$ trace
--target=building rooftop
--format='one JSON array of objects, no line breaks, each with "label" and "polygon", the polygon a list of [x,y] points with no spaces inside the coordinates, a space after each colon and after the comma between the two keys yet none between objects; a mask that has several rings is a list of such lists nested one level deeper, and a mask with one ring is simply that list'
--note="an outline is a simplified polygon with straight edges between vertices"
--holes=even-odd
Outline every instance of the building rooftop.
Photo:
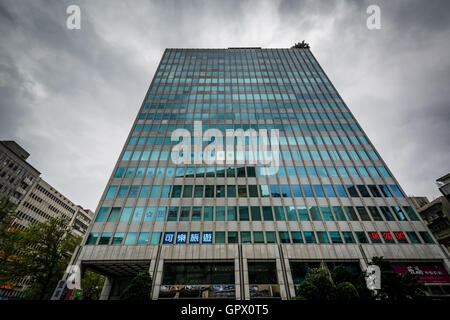
[{"label": "building rooftop", "polygon": [[22,148],[19,144],[14,141],[4,140],[5,141],[0,141],[3,145],[7,147],[10,151],[14,153],[19,157],[24,160],[26,160],[30,155],[26,150]]}]

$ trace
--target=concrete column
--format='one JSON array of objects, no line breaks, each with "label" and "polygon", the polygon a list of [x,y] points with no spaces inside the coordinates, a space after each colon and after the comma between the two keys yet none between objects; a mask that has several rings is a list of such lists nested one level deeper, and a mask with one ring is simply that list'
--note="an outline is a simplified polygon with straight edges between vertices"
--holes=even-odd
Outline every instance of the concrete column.
[{"label": "concrete column", "polygon": [[240,271],[241,273],[239,262],[239,258],[235,258],[237,259],[234,259],[234,265],[235,283],[235,296],[236,300],[240,300],[244,298],[245,297],[241,297],[241,286],[244,284],[241,284],[240,277]]},{"label": "concrete column", "polygon": [[295,288],[293,280],[289,262],[289,259],[285,258],[284,261],[285,269],[288,283],[286,285],[290,293],[291,298],[296,296]]},{"label": "concrete column", "polygon": [[281,264],[282,263],[280,258],[279,257],[276,259],[276,263],[277,277],[279,282],[280,290],[280,295],[282,300],[287,300],[286,287],[287,284],[285,284],[283,273],[283,270]]},{"label": "concrete column", "polygon": [[105,280],[99,300],[108,300],[114,283],[114,278],[110,277],[106,277]]},{"label": "concrete column", "polygon": [[366,270],[368,266],[364,259],[360,259],[359,261],[361,269],[363,272]]},{"label": "concrete column", "polygon": [[244,286],[244,291],[245,297],[243,297],[243,299],[248,300],[250,300],[249,280],[248,275],[248,267],[247,258],[243,258],[242,260],[243,270],[242,269],[243,277],[243,282],[245,283],[241,284]]},{"label": "concrete column", "polygon": [[159,293],[162,280],[163,266],[163,259],[160,259],[158,262],[158,266],[156,272],[157,273],[153,275],[153,289],[152,300],[157,300],[159,296]]},{"label": "concrete column", "polygon": [[[156,264],[158,259],[158,246],[156,246],[152,251],[150,264],[149,269],[149,273],[152,278],[153,281],[155,276],[155,274],[153,274],[155,269]],[[153,282],[154,284],[154,281]]]}]

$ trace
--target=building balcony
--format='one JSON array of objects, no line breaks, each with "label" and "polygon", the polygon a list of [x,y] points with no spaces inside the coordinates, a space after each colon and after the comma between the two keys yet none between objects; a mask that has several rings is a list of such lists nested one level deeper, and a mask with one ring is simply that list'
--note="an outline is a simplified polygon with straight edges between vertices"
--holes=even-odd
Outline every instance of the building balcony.
[{"label": "building balcony", "polygon": [[17,192],[23,195],[27,194],[26,193],[26,189],[25,191],[22,187],[18,187],[14,190]]}]

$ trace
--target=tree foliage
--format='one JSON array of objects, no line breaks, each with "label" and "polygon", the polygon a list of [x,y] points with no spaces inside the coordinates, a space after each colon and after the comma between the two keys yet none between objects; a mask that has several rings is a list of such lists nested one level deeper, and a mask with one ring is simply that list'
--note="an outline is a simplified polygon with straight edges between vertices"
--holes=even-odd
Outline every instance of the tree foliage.
[{"label": "tree foliage", "polygon": [[17,282],[20,277],[26,275],[26,264],[24,264],[23,250],[26,245],[26,241],[23,231],[11,228],[11,223],[15,218],[20,219],[15,212],[16,208],[15,204],[6,200],[6,198],[1,198],[0,201],[0,286],[10,286]]},{"label": "tree foliage", "polygon": [[58,281],[63,275],[72,254],[81,241],[81,237],[73,236],[68,220],[61,218],[52,218],[43,223],[33,224],[23,231],[11,228],[11,224],[14,219],[20,219],[15,212],[17,206],[3,198],[0,202],[0,285],[8,287],[26,277],[30,285],[26,291],[26,297],[30,299],[49,299]]},{"label": "tree foliage", "polygon": [[401,274],[396,273],[391,267],[390,263],[381,257],[374,257],[370,263],[380,267],[381,275],[381,290],[378,290],[374,293],[367,288],[364,272],[356,276],[343,266],[336,266],[332,271],[330,275],[325,268],[313,269],[307,276],[305,281],[299,286],[296,299],[305,300],[367,300],[371,299],[388,300],[396,300],[419,299],[423,297],[425,292],[425,285],[419,282],[416,276],[409,273]]},{"label": "tree foliage", "polygon": [[84,300],[98,300],[100,297],[101,291],[105,281],[105,277],[99,274],[89,270],[86,270],[83,275],[82,280],[81,278],[82,298]]},{"label": "tree foliage", "polygon": [[133,278],[131,282],[121,295],[120,298],[121,300],[134,301],[147,301],[151,299],[152,279],[148,272],[141,272],[134,278]]},{"label": "tree foliage", "polygon": [[63,275],[69,262],[72,254],[81,241],[81,237],[72,235],[68,220],[61,218],[51,218],[46,222],[33,225],[26,230],[25,234],[29,245],[27,249],[27,255],[28,275],[32,283],[30,287],[27,291],[27,298],[37,300],[49,299],[58,281]]},{"label": "tree foliage", "polygon": [[304,300],[326,301],[333,300],[350,300],[363,299],[367,296],[367,292],[365,292],[364,287],[360,285],[362,279],[353,275],[353,274],[344,267],[340,266],[336,266],[331,273],[331,274],[324,268],[313,269],[312,272],[308,273],[306,279],[299,287],[297,294],[297,299]]},{"label": "tree foliage", "polygon": [[377,299],[386,300],[398,300],[419,299],[425,297],[425,285],[417,280],[419,279],[414,275],[408,272],[404,274],[399,274],[393,270],[389,262],[383,259],[383,257],[374,257],[372,260],[371,265],[377,265],[381,271],[381,290],[377,290],[376,297]]},{"label": "tree foliage", "polygon": [[303,300],[331,300],[333,292],[333,284],[329,277],[328,272],[322,268],[318,268],[307,274],[306,280],[300,286],[298,290],[297,295]]}]

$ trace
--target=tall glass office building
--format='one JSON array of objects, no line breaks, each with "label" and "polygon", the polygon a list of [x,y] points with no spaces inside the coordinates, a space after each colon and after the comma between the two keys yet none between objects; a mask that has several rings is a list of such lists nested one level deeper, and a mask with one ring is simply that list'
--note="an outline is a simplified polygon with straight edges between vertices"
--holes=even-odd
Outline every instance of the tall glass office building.
[{"label": "tall glass office building", "polygon": [[[355,273],[365,269],[373,256],[384,256],[398,273],[414,270],[431,289],[447,289],[449,264],[447,255],[436,242],[410,204],[398,183],[309,49],[228,48],[224,49],[166,49],[97,208],[96,217],[73,261],[83,269],[93,269],[108,276],[101,299],[116,299],[136,272],[147,271],[153,276],[152,298],[217,298],[250,299],[264,297],[290,299],[310,268],[343,265]],[[278,138],[246,137],[242,140],[231,137],[189,137],[193,151],[183,153],[189,160],[175,164],[171,153],[182,139],[171,139],[173,132],[179,128],[193,134],[195,124],[203,130],[216,129],[224,133],[228,130],[278,130]],[[252,162],[251,147],[265,145],[279,149],[279,166],[274,174],[268,175],[263,164]],[[235,145],[243,153],[216,152],[217,162],[202,161],[202,150],[213,142],[220,146]]]}]

